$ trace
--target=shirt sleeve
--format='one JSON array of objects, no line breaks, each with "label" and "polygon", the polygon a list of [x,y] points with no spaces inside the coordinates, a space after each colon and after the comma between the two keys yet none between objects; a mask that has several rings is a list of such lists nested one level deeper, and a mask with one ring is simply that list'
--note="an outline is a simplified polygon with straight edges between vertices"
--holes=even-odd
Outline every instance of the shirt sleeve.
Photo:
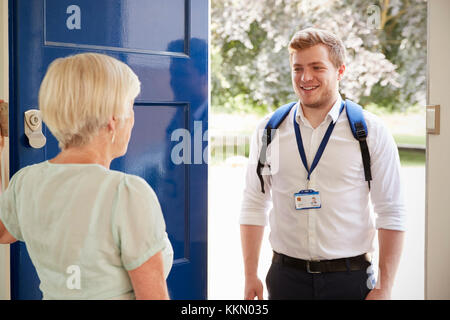
[{"label": "shirt sleeve", "polygon": [[15,190],[17,183],[18,178],[20,175],[20,171],[14,175],[9,184],[7,189],[0,196],[0,219],[6,228],[9,233],[17,240],[23,241],[23,238],[19,222],[16,203]]},{"label": "shirt sleeve", "polygon": [[271,193],[270,176],[263,175],[265,193],[262,192],[261,185],[257,172],[257,167],[261,145],[262,134],[268,119],[267,117],[259,126],[252,136],[248,163],[247,167],[245,185],[239,220],[240,225],[253,225],[266,226],[268,222],[268,215],[271,205]]},{"label": "shirt sleeve", "polygon": [[370,195],[376,217],[376,229],[384,229],[406,231],[406,208],[404,198],[404,193],[401,181],[401,169],[399,155],[397,146],[390,132],[382,122],[378,119],[376,128],[369,129],[369,137],[372,133],[372,140],[369,149],[374,148],[371,151],[371,165],[372,177],[371,190]]},{"label": "shirt sleeve", "polygon": [[158,252],[162,251],[166,277],[172,264],[173,254],[172,248],[167,236],[164,218],[162,212],[158,199],[152,188],[148,185],[146,181],[136,176],[125,175],[119,186],[118,191],[115,208],[113,212],[113,233],[115,241],[120,249],[122,262],[126,270],[132,270],[137,268]]}]

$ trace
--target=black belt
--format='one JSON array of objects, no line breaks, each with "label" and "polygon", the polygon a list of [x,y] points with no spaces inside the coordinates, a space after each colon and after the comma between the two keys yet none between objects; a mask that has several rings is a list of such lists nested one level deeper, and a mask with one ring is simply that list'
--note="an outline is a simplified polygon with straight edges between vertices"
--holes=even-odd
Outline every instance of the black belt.
[{"label": "black belt", "polygon": [[336,272],[351,271],[366,270],[371,264],[370,254],[364,254],[354,257],[329,260],[312,261],[295,258],[274,252],[273,258],[273,262],[296,268],[305,271],[309,273],[317,273]]}]

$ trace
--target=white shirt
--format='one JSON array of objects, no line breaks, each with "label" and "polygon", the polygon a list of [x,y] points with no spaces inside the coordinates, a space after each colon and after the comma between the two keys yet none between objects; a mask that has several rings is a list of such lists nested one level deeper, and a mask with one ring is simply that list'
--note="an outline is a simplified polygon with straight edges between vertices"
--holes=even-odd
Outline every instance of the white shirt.
[{"label": "white shirt", "polygon": [[[367,142],[371,158],[371,167],[372,177],[370,195],[376,217],[371,213],[369,202],[369,187],[365,178],[359,142],[353,137],[345,110],[339,115],[342,100],[339,96],[333,107],[320,125],[314,129],[304,115],[299,102],[292,109],[277,131],[273,142],[268,146],[267,163],[271,166],[272,174],[264,176],[265,186],[265,193],[261,193],[261,186],[256,171],[261,144],[262,133],[271,115],[267,116],[259,125],[252,139],[241,213],[239,220],[240,224],[265,226],[270,221],[270,241],[274,251],[293,257],[308,260],[322,260],[356,256],[368,252],[373,252],[376,229],[405,230],[406,217],[404,200],[400,182],[400,166],[398,150],[392,136],[379,118],[364,110],[364,116],[368,129]],[[301,160],[297,145],[293,122],[295,108],[297,111],[296,121],[299,125],[308,165],[311,165],[326,131],[331,121],[337,122],[328,143],[318,164],[312,173],[309,188],[320,192],[321,209],[295,210],[294,194],[307,188],[307,172]]]}]

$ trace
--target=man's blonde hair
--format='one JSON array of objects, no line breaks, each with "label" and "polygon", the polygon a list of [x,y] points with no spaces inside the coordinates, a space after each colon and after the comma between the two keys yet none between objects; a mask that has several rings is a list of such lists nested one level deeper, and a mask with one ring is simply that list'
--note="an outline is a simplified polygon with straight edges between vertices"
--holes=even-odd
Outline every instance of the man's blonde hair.
[{"label": "man's blonde hair", "polygon": [[112,116],[122,119],[130,117],[130,105],[140,91],[140,81],[134,72],[124,63],[116,59],[103,54],[91,53],[84,53],[57,59],[51,63],[42,82],[39,93],[39,106],[44,121],[58,141],[61,149],[74,146],[80,146],[89,142],[93,136],[97,134],[101,128],[107,125]]},{"label": "man's blonde hair", "polygon": [[289,47],[290,59],[292,59],[292,54],[297,51],[309,48],[319,44],[322,44],[328,47],[330,59],[335,67],[338,68],[342,66],[345,62],[346,53],[344,44],[341,39],[334,34],[328,31],[320,29],[312,28],[306,28],[295,33],[290,42]]}]

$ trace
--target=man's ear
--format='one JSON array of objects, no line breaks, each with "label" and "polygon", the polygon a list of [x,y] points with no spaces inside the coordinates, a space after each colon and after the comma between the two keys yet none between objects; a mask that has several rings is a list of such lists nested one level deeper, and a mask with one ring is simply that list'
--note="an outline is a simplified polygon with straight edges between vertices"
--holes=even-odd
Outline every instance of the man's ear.
[{"label": "man's ear", "polygon": [[338,69],[338,81],[339,81],[343,78],[345,70],[345,66],[343,63]]}]

